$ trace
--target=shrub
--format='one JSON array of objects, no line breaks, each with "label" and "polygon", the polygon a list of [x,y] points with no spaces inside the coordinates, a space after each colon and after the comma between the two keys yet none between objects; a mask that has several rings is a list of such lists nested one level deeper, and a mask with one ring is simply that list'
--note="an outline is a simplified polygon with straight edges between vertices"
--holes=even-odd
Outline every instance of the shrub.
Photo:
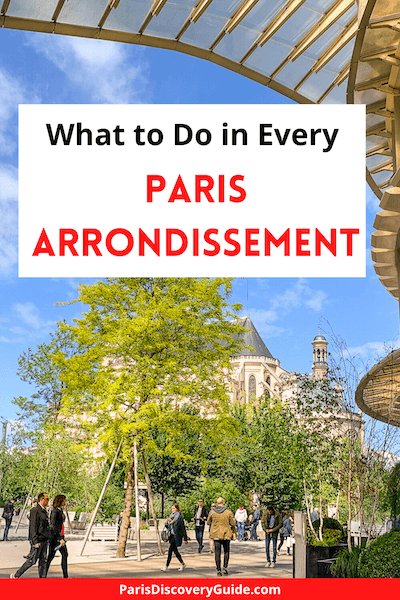
[{"label": "shrub", "polygon": [[318,540],[317,541],[313,535],[310,541],[310,545],[315,546],[325,546],[323,547],[337,546],[342,538],[342,532],[338,530],[334,529],[323,529],[323,541]]},{"label": "shrub", "polygon": [[361,555],[359,565],[359,576],[366,578],[400,578],[400,531],[392,531],[376,539],[368,545]]},{"label": "shrub", "polygon": [[223,482],[217,479],[207,479],[198,490],[189,494],[184,497],[179,497],[179,502],[182,513],[187,523],[192,522],[198,498],[203,498],[205,502],[205,506],[209,510],[212,503],[220,496],[225,498],[227,506],[234,512],[241,505],[249,509],[248,504],[248,500],[245,495],[238,489],[234,483],[230,482]]},{"label": "shrub", "polygon": [[[309,525],[307,528],[307,543],[313,546],[333,546],[337,545],[342,540],[343,536],[343,529],[341,525],[337,520],[330,518],[323,518],[323,527],[322,531],[323,535],[323,540],[321,541],[317,540],[313,534]],[[313,522],[313,526],[314,530],[318,535],[320,523],[319,519]]]},{"label": "shrub", "polygon": [[336,559],[335,563],[331,565],[330,569],[332,574],[336,577],[341,578],[359,578],[359,564],[360,556],[363,550],[361,546],[356,546],[350,551],[347,549],[340,551]]},{"label": "shrub", "polygon": [[[340,522],[335,519],[327,517],[326,516],[323,520],[323,531],[326,529],[333,529],[343,531],[342,524],[341,526]],[[313,521],[313,526],[315,530],[317,532],[320,526],[320,519],[319,519],[315,521]]]}]

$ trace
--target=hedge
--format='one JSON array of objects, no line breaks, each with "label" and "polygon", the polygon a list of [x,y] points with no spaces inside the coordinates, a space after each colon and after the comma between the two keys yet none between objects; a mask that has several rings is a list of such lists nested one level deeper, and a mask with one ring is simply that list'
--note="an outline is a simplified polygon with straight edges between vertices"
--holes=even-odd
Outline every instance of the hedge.
[{"label": "hedge", "polygon": [[359,576],[366,578],[400,578],[400,531],[393,531],[378,538],[369,544],[361,555],[359,563]]}]

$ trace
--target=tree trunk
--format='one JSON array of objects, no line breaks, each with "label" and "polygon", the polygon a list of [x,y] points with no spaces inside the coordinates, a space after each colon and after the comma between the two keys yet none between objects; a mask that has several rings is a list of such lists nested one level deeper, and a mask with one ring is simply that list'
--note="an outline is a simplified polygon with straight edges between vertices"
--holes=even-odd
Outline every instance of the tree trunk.
[{"label": "tree trunk", "polygon": [[121,521],[118,542],[116,557],[119,558],[124,558],[125,556],[128,532],[133,501],[134,487],[134,448],[133,445],[130,449],[129,466],[127,476],[127,486],[125,495],[124,508]]},{"label": "tree trunk", "polygon": [[160,535],[158,527],[158,523],[153,501],[153,497],[150,476],[149,478],[147,467],[145,455],[143,449],[141,453],[142,458],[143,470],[146,483],[151,514],[154,521],[158,546],[159,554],[163,556],[163,552]]},{"label": "tree trunk", "polygon": [[163,491],[161,494],[161,516],[164,520],[165,514],[165,497]]},{"label": "tree trunk", "polygon": [[319,528],[319,540],[323,542],[323,513],[322,492],[322,483],[321,474],[320,476],[320,487],[319,508],[319,519],[320,523]]},{"label": "tree trunk", "polygon": [[339,522],[339,506],[341,491],[341,478],[339,475],[338,487],[338,491],[336,499],[335,510],[335,517]]},{"label": "tree trunk", "polygon": [[[350,448],[349,457],[348,467],[348,471],[347,476],[348,476],[347,487],[347,508],[348,512],[347,531],[347,544],[349,552],[353,551],[352,550],[351,529],[352,507],[352,470],[353,466],[352,461],[352,448]],[[360,535],[360,545],[361,543],[361,533]],[[360,523],[360,529],[361,527],[361,521]]]},{"label": "tree trunk", "polygon": [[146,491],[146,523],[148,524],[149,519],[150,515],[149,508],[149,497],[147,489]]},{"label": "tree trunk", "polygon": [[139,486],[138,473],[137,443],[135,439],[134,444],[134,478],[135,500],[135,529],[136,539],[137,557],[137,561],[140,562],[141,560],[141,541],[140,530],[141,516],[139,506],[139,491],[138,484]]},{"label": "tree trunk", "polygon": [[305,500],[307,516],[308,522],[312,533],[317,540],[318,540],[318,536],[314,528],[311,517],[311,509],[307,491],[305,478],[303,476],[304,501]]}]

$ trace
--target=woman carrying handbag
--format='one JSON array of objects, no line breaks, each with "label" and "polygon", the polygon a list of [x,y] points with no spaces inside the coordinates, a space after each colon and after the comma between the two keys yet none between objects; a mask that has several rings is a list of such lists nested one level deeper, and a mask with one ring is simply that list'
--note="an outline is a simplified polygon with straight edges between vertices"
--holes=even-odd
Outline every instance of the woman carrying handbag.
[{"label": "woman carrying handbag", "polygon": [[161,570],[164,572],[168,571],[172,556],[174,553],[180,564],[179,571],[183,571],[186,566],[178,549],[182,544],[183,541],[188,542],[188,539],[184,520],[180,512],[179,505],[175,503],[172,505],[170,518],[169,516],[166,524],[169,530],[169,545],[167,561],[165,566]]},{"label": "woman carrying handbag", "polygon": [[64,525],[65,519],[64,508],[66,504],[66,495],[57,495],[53,501],[53,508],[50,515],[50,528],[49,551],[46,568],[48,572],[51,563],[55,555],[57,550],[59,550],[61,555],[61,565],[63,574],[63,578],[68,578],[68,561],[67,563],[68,554],[65,537],[64,536]]}]

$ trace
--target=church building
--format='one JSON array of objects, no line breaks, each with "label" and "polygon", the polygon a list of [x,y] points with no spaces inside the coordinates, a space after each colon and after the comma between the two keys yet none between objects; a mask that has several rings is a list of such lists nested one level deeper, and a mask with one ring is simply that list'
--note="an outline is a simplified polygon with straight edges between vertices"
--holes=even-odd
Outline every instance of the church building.
[{"label": "church building", "polygon": [[[245,330],[243,337],[243,348],[240,355],[232,359],[231,382],[231,400],[244,404],[254,404],[266,397],[277,398],[290,405],[291,401],[298,391],[298,375],[283,368],[277,358],[273,357],[250,318],[246,316],[242,318],[242,323]],[[333,389],[333,395],[337,394],[337,408],[333,411],[328,409],[323,417],[330,420],[336,433],[342,435],[353,431],[357,436],[362,435],[363,425],[361,414],[354,412],[344,405],[342,387],[336,385]],[[329,372],[328,355],[328,342],[323,335],[317,334],[312,341],[312,369],[310,376],[313,380],[323,382]]]}]

